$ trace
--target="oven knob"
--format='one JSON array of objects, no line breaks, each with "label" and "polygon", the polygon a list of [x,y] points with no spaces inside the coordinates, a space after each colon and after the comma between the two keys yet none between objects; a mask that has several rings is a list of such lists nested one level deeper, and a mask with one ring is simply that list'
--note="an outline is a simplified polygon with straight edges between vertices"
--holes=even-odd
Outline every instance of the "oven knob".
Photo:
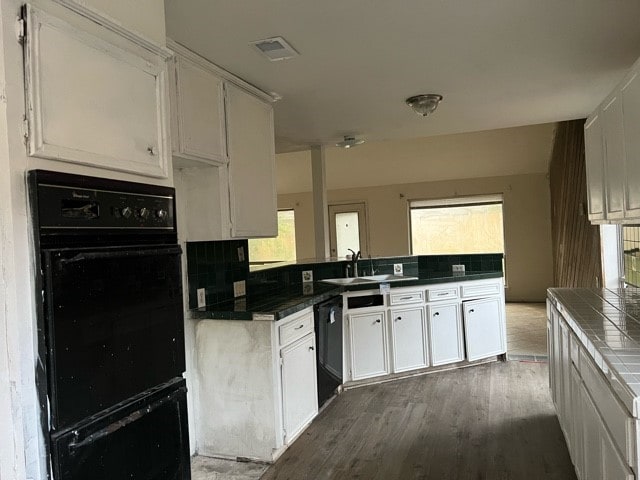
[{"label": "oven knob", "polygon": [[133,212],[131,208],[129,207],[123,207],[120,212],[122,216],[122,217],[127,218],[131,217],[131,216]]},{"label": "oven knob", "polygon": [[146,207],[142,207],[138,212],[139,217],[143,219],[147,219],[149,217],[150,211]]},{"label": "oven knob", "polygon": [[162,219],[163,219],[167,218],[168,214],[168,212],[167,211],[163,209],[160,209],[156,211],[156,214],[157,218]]}]

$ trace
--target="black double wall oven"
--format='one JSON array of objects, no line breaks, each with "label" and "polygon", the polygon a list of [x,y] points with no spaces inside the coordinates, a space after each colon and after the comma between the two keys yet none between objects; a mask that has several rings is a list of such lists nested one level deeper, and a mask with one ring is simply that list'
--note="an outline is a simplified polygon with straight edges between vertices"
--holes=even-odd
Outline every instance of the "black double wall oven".
[{"label": "black double wall oven", "polygon": [[52,477],[57,480],[101,479],[184,480],[190,478],[186,401],[183,305],[181,273],[181,250],[177,242],[174,190],[170,188],[36,170],[29,173],[29,184],[38,253],[37,284],[41,292],[38,296],[39,357],[37,376],[43,425],[48,441]]}]

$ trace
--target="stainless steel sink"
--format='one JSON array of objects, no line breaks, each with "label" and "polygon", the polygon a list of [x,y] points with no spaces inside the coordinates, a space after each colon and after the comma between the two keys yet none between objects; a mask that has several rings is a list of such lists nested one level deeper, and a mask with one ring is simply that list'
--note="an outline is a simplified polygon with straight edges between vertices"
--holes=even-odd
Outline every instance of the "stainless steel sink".
[{"label": "stainless steel sink", "polygon": [[324,279],[320,281],[336,285],[345,285],[365,283],[373,283],[373,280],[369,280],[364,277],[356,277],[352,278],[342,278]]},{"label": "stainless steel sink", "polygon": [[359,278],[365,278],[377,282],[390,282],[408,280],[415,280],[419,277],[403,276],[391,274],[383,274],[381,275],[365,276]]},{"label": "stainless steel sink", "polygon": [[350,278],[342,278],[324,279],[320,281],[335,285],[347,285],[371,283],[390,282],[409,280],[416,280],[418,277],[403,276],[388,274],[381,275],[365,276]]}]

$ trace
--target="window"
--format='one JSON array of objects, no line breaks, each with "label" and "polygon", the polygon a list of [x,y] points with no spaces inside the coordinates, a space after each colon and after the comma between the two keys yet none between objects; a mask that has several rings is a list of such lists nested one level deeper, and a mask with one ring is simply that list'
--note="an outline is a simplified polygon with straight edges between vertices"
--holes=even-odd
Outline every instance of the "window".
[{"label": "window", "polygon": [[504,245],[502,195],[472,197],[422,201],[410,201],[411,252],[415,255],[460,254],[504,253]]},{"label": "window", "polygon": [[624,275],[625,283],[636,287],[640,287],[640,227],[636,226],[622,226],[623,257],[624,267]]},{"label": "window", "polygon": [[249,247],[249,259],[251,264],[258,264],[271,263],[296,260],[295,227],[295,219],[294,210],[281,210],[277,212],[278,218],[278,236],[274,238],[256,239],[251,239],[248,241]]}]

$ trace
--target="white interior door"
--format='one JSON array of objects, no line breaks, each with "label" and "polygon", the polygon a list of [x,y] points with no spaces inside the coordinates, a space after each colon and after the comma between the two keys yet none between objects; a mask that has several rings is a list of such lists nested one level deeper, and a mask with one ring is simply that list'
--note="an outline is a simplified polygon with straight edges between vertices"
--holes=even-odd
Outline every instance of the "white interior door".
[{"label": "white interior door", "polygon": [[369,255],[368,236],[368,226],[365,203],[354,203],[350,204],[345,204],[329,205],[330,241],[331,257],[345,258],[345,256],[350,254],[349,249],[355,252],[361,251],[363,257]]}]

